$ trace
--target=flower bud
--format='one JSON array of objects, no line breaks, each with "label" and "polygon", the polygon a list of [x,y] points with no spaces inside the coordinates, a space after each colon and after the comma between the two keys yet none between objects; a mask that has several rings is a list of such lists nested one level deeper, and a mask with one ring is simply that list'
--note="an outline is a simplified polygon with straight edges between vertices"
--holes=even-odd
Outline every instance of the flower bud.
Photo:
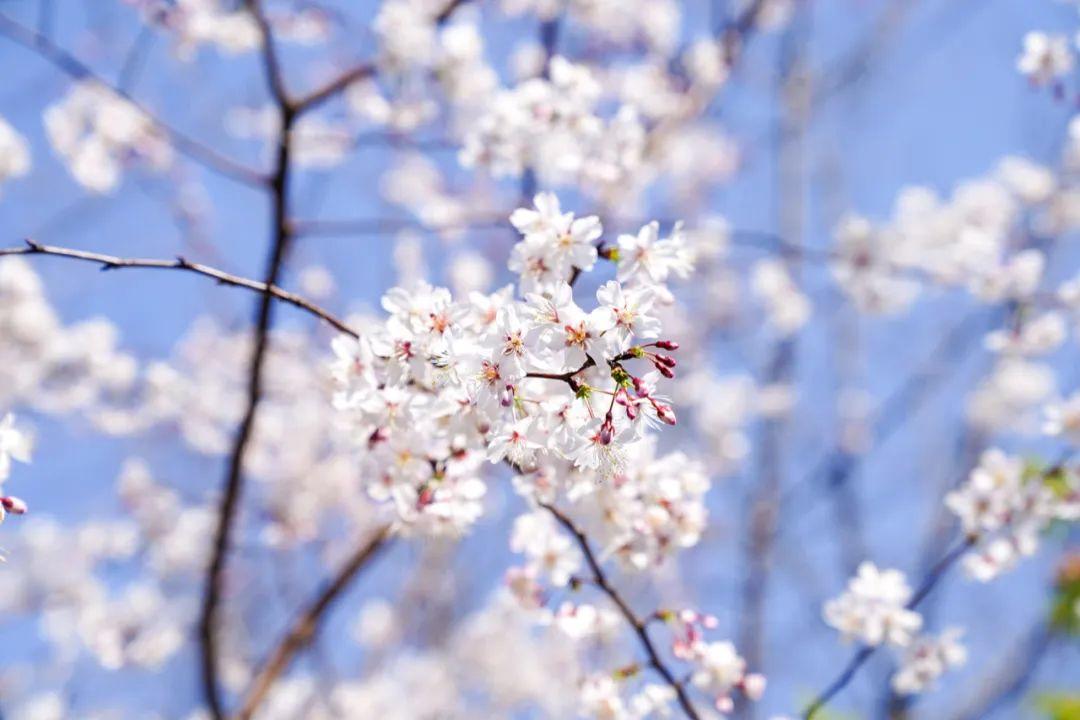
[{"label": "flower bud", "polygon": [[655,354],[655,358],[657,362],[662,364],[670,368],[676,367],[677,361],[673,358],[671,356],[659,354]]},{"label": "flower bud", "polygon": [[658,348],[669,351],[674,351],[679,349],[679,345],[677,342],[668,340],[661,340],[654,343],[654,345]]},{"label": "flower bud", "polygon": [[601,445],[609,445],[613,438],[614,430],[610,412],[606,417],[600,428],[599,438]]},{"label": "flower bud", "polygon": [[19,515],[25,514],[28,510],[26,503],[17,497],[9,496],[4,497],[0,497],[0,504],[8,513]]},{"label": "flower bud", "polygon": [[665,423],[674,426],[677,421],[676,416],[672,408],[668,405],[662,403],[658,403],[654,401],[653,405],[659,419]]}]

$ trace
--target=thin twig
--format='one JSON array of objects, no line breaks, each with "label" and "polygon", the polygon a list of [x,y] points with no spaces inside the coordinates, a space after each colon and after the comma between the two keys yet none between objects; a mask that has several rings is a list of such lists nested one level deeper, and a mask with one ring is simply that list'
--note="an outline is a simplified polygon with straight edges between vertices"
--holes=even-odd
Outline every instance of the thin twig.
[{"label": "thin twig", "polygon": [[300,309],[319,318],[341,332],[355,338],[359,334],[343,321],[328,311],[300,295],[256,280],[232,274],[208,265],[192,262],[181,256],[173,260],[120,257],[101,253],[46,245],[28,239],[24,247],[0,248],[0,256],[51,256],[83,261],[99,265],[103,271],[140,268],[184,271],[213,279],[220,284],[247,289],[270,296]]},{"label": "thin twig", "polygon": [[251,186],[264,186],[267,180],[263,174],[225,156],[206,145],[193,139],[155,116],[122,89],[111,84],[77,58],[53,43],[46,37],[24,26],[5,15],[0,13],[0,33],[39,55],[70,76],[79,79],[89,79],[109,89],[132,104],[168,137],[173,146],[182,153],[207,168],[221,175]]},{"label": "thin twig", "polygon": [[983,682],[980,690],[974,694],[969,696],[966,705],[950,717],[954,720],[982,720],[993,712],[1002,708],[1022,695],[1034,677],[1038,667],[1052,645],[1055,638],[1053,629],[1044,622],[1040,622],[1028,632],[1015,652],[1011,653],[994,673]]},{"label": "thin twig", "polygon": [[[299,116],[315,109],[345,91],[349,86],[358,81],[373,77],[377,72],[377,68],[374,62],[369,61],[359,64],[318,88],[294,100],[291,105]],[[457,8],[469,0],[450,0],[434,18],[436,25],[443,25]]]},{"label": "thin twig", "polygon": [[265,698],[276,680],[287,670],[297,653],[309,644],[314,637],[321,621],[337,599],[387,543],[391,527],[387,525],[377,530],[368,540],[358,547],[332,579],[297,617],[286,634],[272,650],[252,681],[236,716],[237,720],[249,720]]},{"label": "thin twig", "polygon": [[661,658],[647,631],[648,620],[640,618],[611,584],[593,551],[586,535],[570,518],[552,505],[541,502],[540,506],[546,510],[573,536],[581,550],[593,575],[593,582],[614,604],[634,632],[652,667],[674,691],[679,704],[687,716],[693,720],[700,720],[700,716],[691,701],[682,683],[677,680],[674,675]]}]

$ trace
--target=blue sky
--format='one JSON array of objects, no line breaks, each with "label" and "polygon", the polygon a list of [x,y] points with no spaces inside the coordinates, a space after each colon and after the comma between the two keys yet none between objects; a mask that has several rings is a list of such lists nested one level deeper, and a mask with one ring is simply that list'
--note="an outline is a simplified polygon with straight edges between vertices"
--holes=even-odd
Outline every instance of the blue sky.
[{"label": "blue sky", "polygon": [[[911,4],[900,31],[874,43],[879,48],[864,80],[829,99],[808,133],[808,165],[830,172],[835,184],[815,175],[808,188],[807,243],[827,245],[837,204],[877,218],[886,217],[900,188],[923,183],[946,194],[957,181],[987,172],[1009,152],[1053,164],[1071,108],[1034,89],[1013,69],[1023,33],[1036,27],[1071,32],[1077,27],[1075,8],[1050,0],[923,0]],[[8,183],[0,200],[0,224],[9,246],[30,235],[43,242],[148,258],[190,254],[247,276],[260,273],[268,234],[265,198],[185,162],[183,171],[202,184],[213,207],[204,234],[213,251],[186,243],[161,196],[175,191],[159,179],[130,177],[116,196],[88,199],[51,152],[41,126],[41,113],[68,86],[68,78],[26,50],[0,38],[0,113],[31,141],[35,169],[27,181]],[[872,559],[914,572],[920,551],[918,534],[930,510],[921,491],[954,467],[963,397],[987,365],[986,354],[976,349],[961,359],[951,377],[857,474]],[[69,322],[104,315],[119,326],[122,346],[141,357],[165,357],[193,319],[207,313],[236,328],[249,320],[252,297],[194,278],[152,273],[104,273],[57,259],[34,261],[60,314]],[[846,578],[838,563],[832,511],[825,501],[803,508],[784,537],[770,613],[770,648],[778,659],[765,709],[785,711],[831,678],[849,654],[819,621],[819,601],[838,592]],[[70,521],[117,512],[111,484],[124,457],[141,452],[196,488],[215,486],[221,475],[220,462],[178,451],[168,435],[132,440],[104,439],[80,422],[28,415],[39,437],[35,461],[17,475],[17,490],[37,513]],[[220,119],[229,103],[263,103],[266,91],[254,56],[227,61],[208,51],[189,65],[171,59],[167,39],[156,37],[132,93],[179,129],[254,165],[260,158],[257,146],[229,138]],[[984,589],[956,575],[936,595],[938,620],[966,624],[971,663],[925,700],[926,718],[952,703],[1043,610],[1044,591],[1061,538],[1053,538],[1042,554]],[[777,38],[754,39],[738,77],[715,111],[730,133],[748,145],[744,170],[732,183],[713,192],[713,207],[740,229],[775,230],[775,179],[769,139],[776,109],[762,90],[776,71]],[[865,389],[883,398],[933,350],[941,334],[974,309],[968,300],[942,293],[899,320],[855,322],[868,350],[858,372]],[[750,469],[718,486],[710,500],[718,542],[688,553],[683,565],[692,600],[718,615],[730,634],[737,604],[741,499],[755,480]],[[338,310],[373,304],[394,281],[389,237],[304,238],[294,250],[292,269],[318,262],[334,269],[340,293],[328,302]],[[134,12],[119,2],[58,0],[57,41],[110,79],[139,31]],[[301,175],[294,196],[301,217],[347,218],[395,214],[377,199],[374,178],[389,154],[375,147],[331,176]],[[809,21],[813,70],[834,68],[854,51],[886,4],[875,0],[822,0]],[[478,603],[509,562],[505,513],[482,524],[460,551],[461,569],[476,578]],[[140,692],[171,714],[186,708],[197,694],[192,663],[183,657]],[[806,406],[813,405],[817,386],[833,383],[827,324],[821,322],[800,341]],[[816,422],[800,425],[788,463],[789,481],[802,476],[830,441]],[[1076,647],[1059,649],[1040,666],[1036,687],[1080,687]],[[0,622],[0,663],[27,660],[34,643],[28,624]],[[883,687],[883,666],[874,663],[836,705],[865,707]],[[131,678],[96,671],[79,682],[87,696],[129,691]],[[395,558],[404,563],[417,550],[398,547],[366,584],[368,588],[395,581]],[[504,52],[531,24],[520,20],[486,38],[495,52]],[[1076,274],[1078,253],[1067,247],[1049,270],[1056,278]],[[8,0],[0,10],[32,24],[37,4],[30,0]],[[810,269],[805,280],[817,298],[828,296],[830,283],[822,272]],[[350,620],[359,598],[352,598],[333,616],[332,627]],[[307,327],[308,319],[283,310],[280,323]],[[440,280],[439,243],[429,239],[435,280]],[[1001,711],[995,718],[1028,717],[1023,705]],[[0,527],[0,545],[17,529],[15,520]],[[514,508],[512,493],[496,493],[494,500]],[[689,18],[700,17],[704,4],[687,3]],[[453,152],[440,152],[441,164],[454,167]],[[359,58],[369,45],[366,41],[348,47]],[[310,52],[287,54],[288,61],[310,60]]]}]

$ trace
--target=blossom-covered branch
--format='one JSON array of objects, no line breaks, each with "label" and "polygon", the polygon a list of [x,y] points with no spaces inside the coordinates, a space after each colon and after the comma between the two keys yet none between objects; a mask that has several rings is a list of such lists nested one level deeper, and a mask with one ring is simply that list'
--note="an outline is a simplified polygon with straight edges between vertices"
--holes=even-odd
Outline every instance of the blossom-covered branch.
[{"label": "blossom-covered branch", "polygon": [[686,716],[695,720],[699,720],[700,716],[690,699],[682,682],[678,680],[662,659],[657,649],[648,634],[648,623],[637,615],[610,582],[595,555],[586,536],[569,517],[552,505],[544,503],[540,503],[573,537],[585,558],[592,576],[591,581],[616,607],[635,635],[648,660],[649,666],[659,674],[674,692],[679,704]]},{"label": "blossom-covered branch", "polygon": [[377,530],[359,546],[322,590],[297,616],[282,639],[273,647],[266,660],[255,675],[235,717],[239,720],[247,720],[252,717],[277,679],[286,671],[297,653],[313,640],[323,619],[335,602],[386,545],[390,537],[391,526],[383,526]]}]

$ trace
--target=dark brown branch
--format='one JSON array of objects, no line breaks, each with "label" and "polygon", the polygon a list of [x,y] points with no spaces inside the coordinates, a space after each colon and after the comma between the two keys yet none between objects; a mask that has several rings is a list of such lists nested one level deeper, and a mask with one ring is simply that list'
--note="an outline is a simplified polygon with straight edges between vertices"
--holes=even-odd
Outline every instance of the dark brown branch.
[{"label": "dark brown branch", "polygon": [[269,654],[268,658],[256,673],[236,716],[237,720],[248,720],[256,711],[277,679],[286,671],[297,654],[311,642],[323,618],[343,592],[348,588],[359,574],[389,541],[390,528],[389,524],[380,528],[353,553],[331,580],[293,622],[289,630]]},{"label": "dark brown branch", "polygon": [[51,256],[83,261],[99,265],[103,271],[138,268],[182,271],[210,278],[223,285],[243,288],[267,295],[298,308],[326,322],[337,330],[354,338],[359,335],[343,321],[326,310],[300,295],[285,290],[275,285],[268,286],[263,282],[225,272],[212,266],[192,262],[180,256],[173,260],[133,258],[126,258],[94,252],[44,245],[28,239],[25,247],[9,248],[0,248],[0,256]]},{"label": "dark brown branch", "polygon": [[[224,705],[218,681],[219,667],[219,653],[217,645],[217,615],[223,592],[224,571],[242,489],[244,457],[252,435],[263,390],[263,378],[275,303],[271,294],[262,294],[256,309],[254,346],[249,364],[246,408],[231,450],[209,567],[205,584],[199,626],[202,686],[213,720],[224,720]],[[270,183],[272,240],[264,276],[264,284],[268,287],[276,285],[283,270],[292,234],[289,212],[289,195],[292,159],[291,135],[297,116],[284,94],[280,70],[273,52],[273,41],[267,26],[263,23],[264,60],[281,118],[274,169]]]},{"label": "dark brown branch", "polygon": [[156,117],[121,88],[115,87],[77,58],[56,45],[44,36],[18,23],[5,15],[0,14],[0,33],[37,54],[70,76],[79,79],[90,79],[109,89],[132,104],[166,135],[172,145],[183,154],[207,168],[223,176],[251,186],[264,186],[268,180],[263,174],[225,156],[201,142],[195,140]]},{"label": "dark brown branch", "polygon": [[[830,700],[847,686],[861,667],[877,650],[880,646],[863,646],[858,650],[838,677],[808,705],[802,716],[804,720],[811,720]],[[917,607],[945,575],[949,568],[965,554],[978,540],[974,537],[969,537],[945,554],[930,571],[906,606],[909,610]]]},{"label": "dark brown branch", "polygon": [[293,107],[286,88],[283,73],[271,27],[265,15],[262,10],[260,0],[244,0],[244,5],[248,11],[254,18],[259,28],[262,41],[262,55],[264,67],[264,72],[272,97],[278,106],[284,108]]},{"label": "dark brown branch", "polygon": [[574,538],[582,552],[593,576],[592,581],[613,603],[633,631],[648,658],[649,664],[674,691],[679,704],[687,716],[693,720],[700,720],[700,716],[690,700],[683,683],[676,679],[674,675],[661,658],[647,631],[648,619],[640,618],[611,584],[595,555],[585,534],[570,518],[552,505],[541,502],[540,506],[549,512]]},{"label": "dark brown branch", "polygon": [[[377,73],[377,68],[374,62],[364,62],[346,71],[334,79],[313,91],[295,100],[292,105],[297,114],[303,114],[316,108],[337,96],[355,82],[372,77]],[[450,0],[434,18],[437,25],[443,25],[457,8],[469,0]]]}]

